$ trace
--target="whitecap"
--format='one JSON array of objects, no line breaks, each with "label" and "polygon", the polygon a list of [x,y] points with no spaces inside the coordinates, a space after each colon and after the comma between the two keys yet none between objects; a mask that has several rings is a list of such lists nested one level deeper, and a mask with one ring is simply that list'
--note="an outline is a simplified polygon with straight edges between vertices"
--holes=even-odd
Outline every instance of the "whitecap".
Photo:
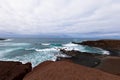
[{"label": "whitecap", "polygon": [[107,55],[110,55],[110,52],[106,50],[96,47],[91,47],[94,48],[100,52],[102,53],[99,53],[105,55],[103,54]]},{"label": "whitecap", "polygon": [[46,46],[50,45],[50,43],[41,43],[41,45]]},{"label": "whitecap", "polygon": [[26,54],[21,56],[17,56],[12,58],[1,58],[0,60],[5,61],[3,60],[8,61],[19,61],[23,63],[31,62],[33,67],[34,67],[44,61],[48,60],[55,61],[57,57],[58,51],[57,50],[55,51],[51,51],[54,49],[41,49],[43,50],[39,49],[38,48],[37,52],[29,53],[31,54]]},{"label": "whitecap", "polygon": [[11,41],[14,39],[7,39],[3,41],[8,41],[6,42]]},{"label": "whitecap", "polygon": [[110,52],[105,50],[103,50],[102,54],[109,55],[110,55]]},{"label": "whitecap", "polygon": [[44,49],[36,49],[34,50],[38,52],[43,51],[58,51],[57,48],[46,48]]},{"label": "whitecap", "polygon": [[77,44],[69,43],[68,44],[64,44],[62,45],[66,47],[70,47],[79,46]]},{"label": "whitecap", "polygon": [[63,45],[62,49],[69,50],[75,50],[83,52],[85,51],[85,47],[81,45],[76,44],[69,42],[71,43],[63,44]]}]

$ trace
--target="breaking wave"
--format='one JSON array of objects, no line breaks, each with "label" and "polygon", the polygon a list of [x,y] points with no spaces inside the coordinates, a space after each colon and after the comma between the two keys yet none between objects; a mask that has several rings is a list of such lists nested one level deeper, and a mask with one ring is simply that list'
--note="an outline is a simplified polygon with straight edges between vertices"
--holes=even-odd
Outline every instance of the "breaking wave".
[{"label": "breaking wave", "polygon": [[[49,60],[55,61],[58,56],[67,57],[67,55],[60,54],[60,49],[73,50],[77,50],[83,52],[95,52],[103,54],[105,54],[109,55],[109,52],[101,49],[93,48],[80,45],[74,44],[70,42],[71,43],[62,44],[64,43],[51,43],[47,42],[49,43],[45,42],[47,43],[42,43],[39,45],[34,45],[33,43],[33,45],[29,43],[23,43],[25,42],[18,43],[10,42],[6,41],[8,42],[0,43],[1,50],[0,48],[0,60],[5,61],[19,61],[23,63],[30,62],[31,62],[33,67],[34,67],[40,63],[44,61]],[[12,51],[16,51],[13,53],[18,54],[20,54],[19,56],[15,56],[11,58],[5,57],[4,56],[8,54],[11,55],[8,53],[12,53]],[[5,50],[4,48],[2,47],[5,47]],[[21,51],[22,49],[24,51]],[[19,50],[20,48],[21,50]],[[3,51],[2,49],[3,48]],[[22,53],[22,56],[21,54]]]},{"label": "breaking wave", "polygon": [[51,44],[49,43],[41,43],[41,45],[45,46],[49,46]]},{"label": "breaking wave", "polygon": [[68,44],[63,44],[64,47],[70,47],[79,46],[79,45],[71,43],[66,43]]}]

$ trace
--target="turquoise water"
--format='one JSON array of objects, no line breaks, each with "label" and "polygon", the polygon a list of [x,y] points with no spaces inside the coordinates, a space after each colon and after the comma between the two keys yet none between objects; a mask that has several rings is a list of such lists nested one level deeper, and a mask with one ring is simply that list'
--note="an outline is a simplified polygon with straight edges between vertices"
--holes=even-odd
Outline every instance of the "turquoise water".
[{"label": "turquoise water", "polygon": [[11,39],[3,41],[0,41],[0,60],[5,61],[19,61],[23,63],[30,62],[31,62],[33,67],[44,61],[49,60],[55,61],[58,55],[59,56],[65,56],[67,55],[60,54],[59,49],[60,48],[66,48],[68,50],[74,50],[72,49],[77,50],[83,52],[97,53],[102,54],[108,54],[108,52],[98,48],[94,48],[86,46],[79,45],[71,43],[72,41],[79,42],[83,41],[85,39],[49,39],[51,38],[47,39],[42,39],[43,38],[39,39]]}]

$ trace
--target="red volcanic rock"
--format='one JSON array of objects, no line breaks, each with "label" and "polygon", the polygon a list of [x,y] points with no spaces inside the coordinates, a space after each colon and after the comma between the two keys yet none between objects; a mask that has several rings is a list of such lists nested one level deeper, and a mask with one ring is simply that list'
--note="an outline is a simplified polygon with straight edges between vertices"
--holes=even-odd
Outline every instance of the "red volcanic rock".
[{"label": "red volcanic rock", "polygon": [[45,62],[39,65],[31,72],[27,75],[25,76],[23,80],[120,80],[120,77],[115,75],[110,74],[96,69],[90,68],[76,64],[70,62],[62,61],[59,61],[55,62]]},{"label": "red volcanic rock", "polygon": [[106,72],[113,74],[118,75],[120,76],[120,57],[112,57],[108,56],[110,57],[105,57],[102,62],[97,68],[98,69],[99,69]]},{"label": "red volcanic rock", "polygon": [[32,67],[31,68],[31,63],[22,64],[21,62],[17,62],[7,61],[0,61],[0,80],[22,80],[25,75],[29,72],[31,71]]}]

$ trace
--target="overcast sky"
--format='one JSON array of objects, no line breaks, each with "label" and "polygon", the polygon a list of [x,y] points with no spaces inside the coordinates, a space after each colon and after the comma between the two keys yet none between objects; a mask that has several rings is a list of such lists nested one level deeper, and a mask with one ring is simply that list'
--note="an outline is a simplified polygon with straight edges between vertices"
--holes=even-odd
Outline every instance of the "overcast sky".
[{"label": "overcast sky", "polygon": [[86,34],[91,33],[90,35],[97,33],[107,35],[109,36],[120,35],[120,0],[0,0],[0,31],[1,35],[8,33],[17,34],[35,35],[40,34],[59,33],[70,34],[68,33],[79,34]]}]

